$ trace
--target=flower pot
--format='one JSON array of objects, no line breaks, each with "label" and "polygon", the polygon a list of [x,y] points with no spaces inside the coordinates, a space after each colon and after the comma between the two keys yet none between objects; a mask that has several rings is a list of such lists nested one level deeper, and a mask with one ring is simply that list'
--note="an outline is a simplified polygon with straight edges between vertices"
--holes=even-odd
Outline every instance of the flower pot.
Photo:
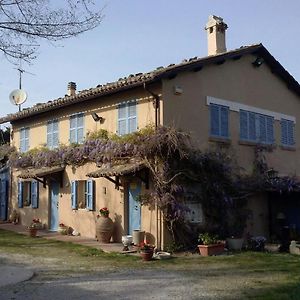
[{"label": "flower pot", "polygon": [[104,216],[100,216],[97,221],[96,224],[96,239],[101,243],[109,243],[112,236],[113,230],[114,225],[112,220],[108,216],[106,217]]},{"label": "flower pot", "polygon": [[139,245],[143,242],[145,233],[144,231],[137,230],[133,230],[133,244],[135,245]]},{"label": "flower pot", "polygon": [[143,261],[150,261],[152,259],[153,255],[153,249],[151,250],[141,250],[140,252],[141,258],[142,256]]},{"label": "flower pot", "polygon": [[69,230],[68,226],[59,226],[58,231],[59,233],[63,235],[67,235],[68,233],[68,228]]},{"label": "flower pot", "polygon": [[222,254],[224,251],[225,244],[223,243],[218,243],[220,244],[202,245],[198,245],[199,253],[200,251],[201,256],[209,256]]},{"label": "flower pot", "polygon": [[30,237],[36,237],[37,235],[37,230],[39,229],[35,228],[29,228],[28,231],[29,229],[29,233]]},{"label": "flower pot", "polygon": [[233,250],[241,250],[243,245],[244,239],[242,238],[227,238],[226,240],[228,248],[228,249]]}]

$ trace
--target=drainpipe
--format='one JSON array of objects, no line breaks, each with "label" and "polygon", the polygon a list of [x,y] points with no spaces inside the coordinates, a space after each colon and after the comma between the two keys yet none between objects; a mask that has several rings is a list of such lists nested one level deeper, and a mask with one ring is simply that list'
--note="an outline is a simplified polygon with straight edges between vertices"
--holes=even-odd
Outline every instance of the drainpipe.
[{"label": "drainpipe", "polygon": [[[156,94],[147,88],[145,81],[143,84],[144,90],[148,92],[154,99],[153,101],[153,105],[155,110],[155,129],[157,129],[160,122],[159,123],[160,109],[160,100],[159,95]],[[160,250],[161,250],[161,231],[162,227],[161,222],[161,210],[159,213],[159,209],[157,205],[156,206],[156,229],[157,249]]]},{"label": "drainpipe", "polygon": [[144,90],[148,92],[154,99],[153,101],[153,105],[155,110],[155,128],[157,128],[159,124],[159,117],[160,109],[159,111],[160,105],[160,100],[159,95],[155,94],[154,92],[150,91],[146,85],[145,81],[143,84],[144,88]]}]

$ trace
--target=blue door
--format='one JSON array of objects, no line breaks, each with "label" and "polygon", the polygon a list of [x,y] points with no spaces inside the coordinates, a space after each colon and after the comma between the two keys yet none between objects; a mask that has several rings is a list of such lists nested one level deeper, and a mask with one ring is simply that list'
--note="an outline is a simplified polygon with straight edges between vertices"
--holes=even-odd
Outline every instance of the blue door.
[{"label": "blue door", "polygon": [[59,222],[58,209],[59,190],[59,183],[52,181],[50,185],[50,205],[51,209],[50,216],[50,231],[57,231],[58,229]]},{"label": "blue door", "polygon": [[141,208],[140,204],[137,200],[141,192],[141,187],[140,183],[131,183],[128,190],[129,194],[128,197],[129,201],[128,210],[129,215],[128,218],[128,234],[131,235],[133,234],[133,230],[140,230],[141,228]]},{"label": "blue door", "polygon": [[0,219],[2,220],[6,220],[7,218],[7,212],[8,194],[8,181],[4,179],[0,180]]}]

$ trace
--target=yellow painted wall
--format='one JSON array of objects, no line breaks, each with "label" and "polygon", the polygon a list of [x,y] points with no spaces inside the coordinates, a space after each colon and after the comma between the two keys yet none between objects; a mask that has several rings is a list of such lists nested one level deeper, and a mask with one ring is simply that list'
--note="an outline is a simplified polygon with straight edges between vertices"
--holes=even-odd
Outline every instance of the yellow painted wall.
[{"label": "yellow painted wall", "polygon": [[[208,96],[240,103],[296,117],[295,138],[296,142],[295,151],[282,150],[280,144],[280,125],[279,121],[275,121],[274,132],[275,130],[276,148],[273,152],[267,154],[267,159],[269,166],[279,171],[280,174],[300,174],[300,161],[299,156],[300,134],[300,97],[287,88],[286,83],[272,73],[269,67],[265,63],[258,68],[251,66],[255,56],[249,55],[237,60],[226,60],[222,65],[212,64],[197,72],[189,71],[177,75],[174,79],[164,79],[163,84],[164,106],[164,125],[171,125],[176,124],[176,127],[191,133],[195,143],[202,149],[212,148],[219,144],[214,141],[210,141],[209,107],[206,102]],[[230,153],[236,157],[240,165],[249,171],[252,167],[254,156],[254,147],[252,146],[239,144],[239,113],[234,111],[230,111],[229,129],[230,133]],[[175,86],[181,87],[183,91],[182,95],[174,95],[173,91]]]}]

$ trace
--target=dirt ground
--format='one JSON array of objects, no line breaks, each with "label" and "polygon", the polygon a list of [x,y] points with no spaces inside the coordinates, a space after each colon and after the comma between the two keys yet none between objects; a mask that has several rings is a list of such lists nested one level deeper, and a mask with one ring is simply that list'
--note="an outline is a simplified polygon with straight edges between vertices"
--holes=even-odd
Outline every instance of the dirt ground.
[{"label": "dirt ground", "polygon": [[48,259],[40,257],[33,258],[25,255],[16,254],[0,253],[0,263],[5,264],[19,266],[33,270],[35,274],[31,280],[14,285],[7,286],[0,288],[0,299],[21,300],[28,299],[32,300],[63,299],[87,299],[91,300],[96,299],[238,299],[245,298],[245,291],[253,289],[256,283],[260,285],[270,285],[274,279],[277,281],[281,278],[273,278],[267,277],[262,273],[248,275],[242,270],[238,271],[234,274],[225,270],[223,271],[218,268],[202,269],[192,271],[186,271],[183,269],[175,270],[166,266],[156,269],[147,268],[132,269],[132,268],[120,269],[116,268],[99,270],[87,270],[74,267],[74,271],[70,272],[70,267],[66,272],[66,267],[61,261],[53,259]]}]

